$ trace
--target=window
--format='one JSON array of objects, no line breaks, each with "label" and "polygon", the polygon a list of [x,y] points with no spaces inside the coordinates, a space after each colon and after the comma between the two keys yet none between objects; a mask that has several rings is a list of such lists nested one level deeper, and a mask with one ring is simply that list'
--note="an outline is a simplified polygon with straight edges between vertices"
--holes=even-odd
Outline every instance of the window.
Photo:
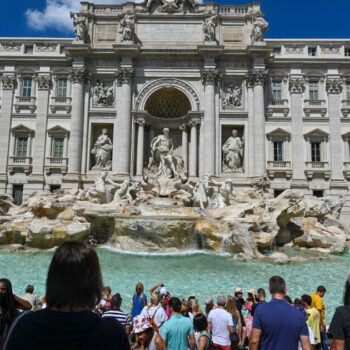
[{"label": "window", "polygon": [[13,195],[12,195],[14,200],[14,204],[19,205],[21,205],[23,200],[23,185],[13,185]]},{"label": "window", "polygon": [[273,99],[274,101],[278,101],[282,99],[282,88],[281,81],[273,81],[272,84],[272,93]]},{"label": "window", "polygon": [[25,54],[33,54],[33,50],[34,52],[33,47],[34,46],[26,46],[25,49]]},{"label": "window", "polygon": [[274,141],[273,146],[274,144],[274,161],[283,161],[283,142],[281,141]]},{"label": "window", "polygon": [[313,196],[318,197],[323,197],[324,195],[324,191],[322,190],[313,190]]},{"label": "window", "polygon": [[19,137],[17,138],[16,151],[16,156],[21,157],[26,157],[27,155],[28,137]]},{"label": "window", "polygon": [[59,97],[63,98],[67,97],[67,79],[58,79],[57,82],[57,97]]},{"label": "window", "polygon": [[64,147],[64,138],[62,137],[55,137],[53,140],[53,157],[56,158],[61,158],[63,157]]},{"label": "window", "polygon": [[308,50],[308,55],[311,56],[316,56],[317,49],[315,48],[317,47],[309,47]]},{"label": "window", "polygon": [[311,142],[311,161],[314,162],[320,162],[321,160],[321,143],[319,142]]},{"label": "window", "polygon": [[319,99],[318,92],[318,82],[316,81],[310,81],[309,84],[309,94],[310,100],[317,100]]},{"label": "window", "polygon": [[281,48],[279,47],[275,48],[273,48],[273,53],[272,51],[273,55],[278,56],[281,54]]},{"label": "window", "polygon": [[346,57],[350,57],[350,48],[345,48],[345,55]]},{"label": "window", "polygon": [[32,85],[32,79],[30,78],[24,78],[23,81],[22,92],[22,96],[25,97],[31,97]]}]

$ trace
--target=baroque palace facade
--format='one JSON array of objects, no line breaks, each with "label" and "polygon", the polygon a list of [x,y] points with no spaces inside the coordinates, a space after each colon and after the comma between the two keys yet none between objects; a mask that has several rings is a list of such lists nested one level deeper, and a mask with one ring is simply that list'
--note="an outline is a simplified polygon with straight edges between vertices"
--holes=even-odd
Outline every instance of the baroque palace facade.
[{"label": "baroque palace facade", "polygon": [[152,140],[166,128],[173,145],[173,154],[182,157],[188,178],[194,181],[207,174],[222,180],[231,178],[235,186],[248,186],[253,180],[266,174],[275,194],[291,187],[315,196],[347,194],[350,183],[350,40],[263,40],[268,26],[257,2],[246,6],[220,6],[214,3],[198,4],[192,0],[150,0],[145,4],[99,5],[82,2],[80,14],[71,14],[75,30],[76,39],[0,38],[0,192],[13,195],[17,204],[35,191],[89,187],[104,169],[116,181],[131,177],[142,179],[152,156]]}]

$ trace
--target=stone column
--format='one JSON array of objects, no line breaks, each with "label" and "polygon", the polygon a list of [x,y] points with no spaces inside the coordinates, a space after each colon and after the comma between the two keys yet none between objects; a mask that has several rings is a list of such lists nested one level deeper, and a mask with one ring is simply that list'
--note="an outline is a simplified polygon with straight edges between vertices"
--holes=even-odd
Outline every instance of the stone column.
[{"label": "stone column", "polygon": [[113,159],[113,168],[116,173],[122,175],[130,175],[131,140],[131,118],[132,96],[132,88],[133,68],[121,68],[117,74],[117,84],[121,87],[121,91],[119,103],[119,108],[118,112],[115,142],[116,147],[113,151],[114,156]]},{"label": "stone column", "polygon": [[33,154],[33,175],[38,174],[43,175],[44,171],[44,167],[46,150],[46,142],[47,122],[47,118],[49,98],[49,91],[51,83],[51,77],[48,75],[39,75],[36,80],[38,89],[37,100],[36,126],[35,129],[35,138]]},{"label": "stone column", "polygon": [[188,169],[188,139],[187,126],[186,124],[182,124],[179,128],[182,132],[182,157],[184,161],[184,163],[185,169]]},{"label": "stone column", "polygon": [[343,171],[343,165],[342,152],[343,142],[341,134],[341,110],[340,95],[342,91],[343,81],[338,77],[333,78],[328,78],[326,84],[326,88],[328,95],[328,108],[330,135],[330,155],[329,159],[331,163],[330,165],[331,173],[331,180],[344,180]]},{"label": "stone column", "polygon": [[144,154],[144,129],[145,121],[143,120],[137,120],[136,123],[138,125],[137,144],[137,154],[136,171],[136,175],[138,176],[142,176],[143,174]]},{"label": "stone column", "polygon": [[[299,77],[291,77],[289,80],[289,88],[291,99],[291,108],[292,130],[291,134],[292,140],[292,172],[293,180],[305,180],[305,171],[304,173],[305,165],[304,147],[303,124],[303,103],[302,98],[305,87],[305,82],[302,77],[298,76]],[[310,144],[307,142],[307,146]],[[307,158],[308,160],[312,158]]]},{"label": "stone column", "polygon": [[254,176],[261,176],[265,174],[266,170],[265,137],[265,118],[264,95],[264,85],[266,81],[267,74],[265,70],[260,69],[251,71],[248,76],[248,86],[253,88],[253,99],[254,133],[253,131],[254,139]]},{"label": "stone column", "polygon": [[[9,158],[9,144],[10,136],[11,120],[11,116],[13,105],[14,90],[16,86],[16,79],[15,75],[5,75],[1,78],[2,84],[2,101],[0,123],[0,152],[2,161],[0,161],[0,183],[6,182],[7,167],[7,163]],[[2,183],[0,189],[5,189]]]},{"label": "stone column", "polygon": [[[190,122],[191,134],[190,146],[189,159],[189,176],[194,177],[198,176],[197,175],[197,159],[198,151],[197,147],[198,143],[197,138],[197,128],[198,122],[196,121],[192,121]],[[207,160],[204,160],[204,165],[206,161]],[[205,154],[204,157],[205,159]]]},{"label": "stone column", "polygon": [[71,77],[72,81],[72,103],[71,120],[70,137],[68,151],[68,174],[79,174],[81,171],[82,145],[83,137],[83,127],[84,105],[84,85],[86,77],[86,73],[82,70],[73,70]]},{"label": "stone column", "polygon": [[203,174],[206,175],[215,175],[215,135],[216,131],[215,118],[215,85],[217,80],[218,74],[217,69],[203,69],[201,72],[202,78],[202,82],[204,86],[205,93],[204,100],[205,98],[204,109],[204,154],[205,161],[204,159]]}]

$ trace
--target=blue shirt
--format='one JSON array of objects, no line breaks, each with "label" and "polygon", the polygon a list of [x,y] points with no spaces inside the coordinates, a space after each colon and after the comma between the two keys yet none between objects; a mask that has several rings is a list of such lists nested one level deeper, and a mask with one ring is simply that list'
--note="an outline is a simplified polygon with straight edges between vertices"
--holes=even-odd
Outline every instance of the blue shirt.
[{"label": "blue shirt", "polygon": [[307,325],[303,315],[299,310],[289,305],[287,301],[275,299],[273,298],[270,302],[261,304],[256,309],[253,321],[253,327],[262,331],[261,338],[260,338],[262,350],[297,350],[299,337],[302,335],[308,336],[309,334]]},{"label": "blue shirt", "polygon": [[188,343],[187,338],[189,334],[194,334],[194,331],[191,319],[180,315],[176,315],[164,323],[160,330],[160,334],[162,338],[167,344],[167,350],[188,350]]},{"label": "blue shirt", "polygon": [[132,319],[132,321],[135,316],[139,315],[144,307],[145,306],[147,305],[147,299],[146,295],[143,295],[143,298],[140,297],[140,295],[135,295],[134,293],[133,298],[133,307],[131,317]]}]

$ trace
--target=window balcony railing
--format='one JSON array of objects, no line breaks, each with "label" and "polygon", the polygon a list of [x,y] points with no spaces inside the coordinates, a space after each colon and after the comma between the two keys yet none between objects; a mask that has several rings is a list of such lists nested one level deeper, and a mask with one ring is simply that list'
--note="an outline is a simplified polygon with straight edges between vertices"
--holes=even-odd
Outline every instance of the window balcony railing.
[{"label": "window balcony railing", "polygon": [[342,100],[341,103],[342,101],[342,106],[341,110],[344,117],[347,117],[350,112],[350,100]]},{"label": "window balcony railing", "polygon": [[56,173],[66,174],[68,166],[68,158],[64,157],[47,157],[46,159],[45,170],[47,174]]},{"label": "window balcony railing", "polygon": [[315,174],[322,175],[327,179],[331,176],[330,175],[329,162],[321,161],[316,161],[314,162],[310,161],[306,161],[308,162],[305,162],[305,171],[307,178],[312,179]]},{"label": "window balcony railing", "polygon": [[9,160],[8,169],[10,173],[19,172],[30,173],[32,169],[32,157],[24,156],[11,156]]},{"label": "window balcony railing", "polygon": [[289,107],[288,100],[286,99],[283,99],[279,100],[272,100],[270,104],[268,105],[267,109],[267,113],[269,117],[273,117],[274,114],[283,114],[283,116],[287,117],[289,113]]},{"label": "window balcony railing", "polygon": [[343,171],[344,175],[347,180],[350,180],[350,161],[345,161],[343,164]]},{"label": "window balcony railing", "polygon": [[305,100],[304,103],[304,112],[307,117],[311,116],[309,115],[312,114],[321,114],[322,118],[323,117],[327,114],[326,100]]},{"label": "window balcony railing", "polygon": [[267,173],[270,178],[274,178],[276,173],[284,175],[287,178],[291,178],[292,174],[291,163],[290,161],[268,161],[267,164]]},{"label": "window balcony railing", "polygon": [[236,6],[233,5],[229,6],[219,6],[217,12],[218,10],[218,14],[223,15],[233,15],[238,16],[247,15],[248,13],[248,6]]},{"label": "window balcony railing", "polygon": [[56,113],[57,110],[64,110],[68,113],[72,112],[71,111],[72,99],[71,97],[51,97],[50,108],[52,113]]},{"label": "window balcony railing", "polygon": [[18,113],[23,109],[29,109],[31,113],[35,113],[34,112],[36,109],[36,97],[32,96],[29,97],[25,96],[17,96],[16,95],[14,107],[17,114]]}]

